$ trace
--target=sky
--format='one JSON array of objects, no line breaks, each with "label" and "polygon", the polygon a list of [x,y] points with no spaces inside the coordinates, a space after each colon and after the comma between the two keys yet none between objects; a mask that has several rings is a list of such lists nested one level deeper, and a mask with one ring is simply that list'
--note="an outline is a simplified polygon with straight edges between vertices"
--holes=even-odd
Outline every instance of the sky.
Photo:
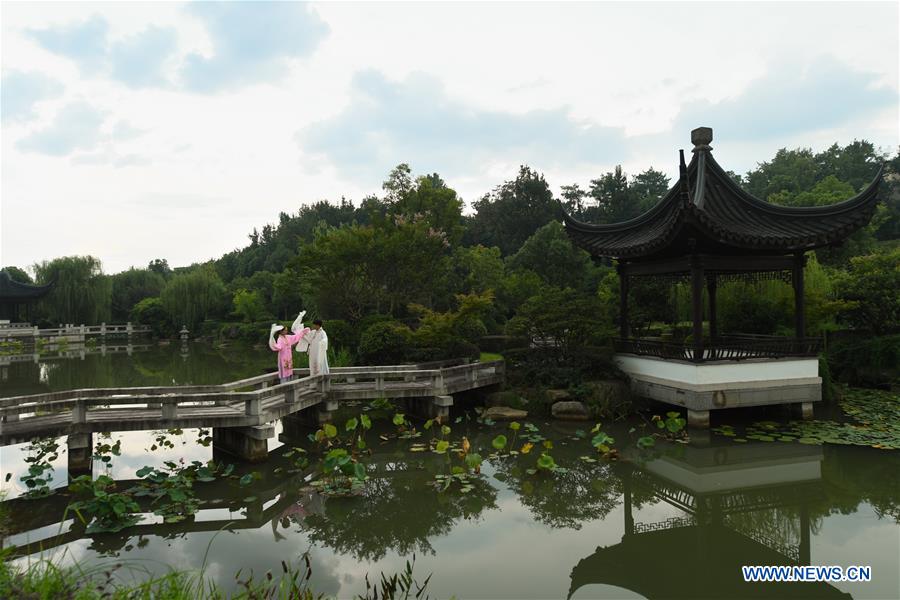
[{"label": "sky", "polygon": [[690,129],[712,126],[714,155],[725,168],[745,173],[784,147],[821,149],[863,138],[894,154],[900,142],[899,78],[900,30],[899,2],[429,3],[334,2],[60,3],[3,1],[0,7],[0,264],[24,267],[62,255],[94,255],[109,274],[165,257],[171,266],[186,266],[247,245],[250,231],[318,200],[360,199],[377,193],[392,167],[407,162],[415,175],[437,172],[470,204],[516,174],[523,163],[543,173],[555,191],[574,182],[583,186],[619,164],[631,175],[652,167],[676,175],[678,148],[690,149]]}]

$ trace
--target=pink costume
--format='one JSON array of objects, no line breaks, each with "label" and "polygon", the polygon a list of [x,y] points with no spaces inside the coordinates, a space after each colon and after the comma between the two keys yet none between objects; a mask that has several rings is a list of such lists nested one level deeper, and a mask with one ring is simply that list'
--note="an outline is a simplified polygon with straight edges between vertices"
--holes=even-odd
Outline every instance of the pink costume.
[{"label": "pink costume", "polygon": [[274,343],[270,346],[272,350],[278,352],[278,366],[279,378],[284,379],[293,376],[292,346],[301,340],[300,339],[310,331],[310,328],[303,328],[294,333],[283,335],[277,335]]}]

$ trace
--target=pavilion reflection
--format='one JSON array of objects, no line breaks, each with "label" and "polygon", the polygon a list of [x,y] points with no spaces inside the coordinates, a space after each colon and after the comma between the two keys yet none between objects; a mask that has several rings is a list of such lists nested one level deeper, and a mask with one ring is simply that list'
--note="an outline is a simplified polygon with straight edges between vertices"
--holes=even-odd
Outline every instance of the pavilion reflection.
[{"label": "pavilion reflection", "polygon": [[[635,453],[632,464],[623,466],[624,536],[619,544],[597,548],[595,553],[581,560],[572,570],[568,598],[572,598],[584,585],[605,584],[627,589],[649,598],[850,598],[828,583],[744,583],[741,565],[810,565],[810,505],[822,498],[822,447],[779,443],[753,443],[719,446],[697,443],[664,448],[662,455],[643,460]],[[651,497],[677,509],[682,515],[655,522],[636,521],[634,499]]]}]

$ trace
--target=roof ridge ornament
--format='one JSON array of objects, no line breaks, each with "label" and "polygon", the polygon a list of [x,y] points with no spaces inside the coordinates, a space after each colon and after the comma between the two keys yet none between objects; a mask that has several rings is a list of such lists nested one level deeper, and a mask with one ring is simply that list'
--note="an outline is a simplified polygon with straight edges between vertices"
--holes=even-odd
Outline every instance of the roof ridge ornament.
[{"label": "roof ridge ornament", "polygon": [[699,127],[691,131],[691,141],[694,145],[692,152],[696,153],[700,151],[708,151],[713,150],[709,144],[713,141],[713,130],[709,127]]}]

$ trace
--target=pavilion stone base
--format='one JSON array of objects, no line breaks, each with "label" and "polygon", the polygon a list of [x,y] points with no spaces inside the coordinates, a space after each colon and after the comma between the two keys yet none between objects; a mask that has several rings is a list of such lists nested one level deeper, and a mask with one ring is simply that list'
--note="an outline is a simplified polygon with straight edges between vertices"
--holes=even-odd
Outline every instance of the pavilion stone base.
[{"label": "pavilion stone base", "polygon": [[213,451],[214,457],[222,452],[232,456],[250,462],[258,462],[266,460],[268,456],[268,438],[274,437],[275,427],[270,424],[257,426],[241,427],[214,427],[212,432],[213,436]]},{"label": "pavilion stone base", "polygon": [[812,358],[752,359],[740,361],[716,361],[699,363],[627,354],[616,354],[615,361],[622,370],[630,376],[632,390],[636,395],[686,408],[689,427],[709,427],[709,411],[731,408],[784,404],[797,405],[798,416],[807,419],[812,418],[813,403],[821,400],[821,379],[818,375],[818,359]]}]

